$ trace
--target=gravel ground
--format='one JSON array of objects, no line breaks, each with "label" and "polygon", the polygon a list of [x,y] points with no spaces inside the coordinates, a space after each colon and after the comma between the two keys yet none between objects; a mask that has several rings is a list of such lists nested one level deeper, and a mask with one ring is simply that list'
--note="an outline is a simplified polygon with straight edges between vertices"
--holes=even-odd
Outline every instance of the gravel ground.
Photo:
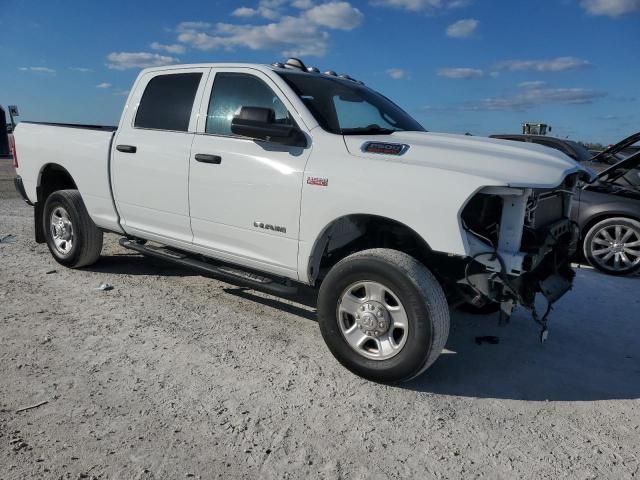
[{"label": "gravel ground", "polygon": [[[102,259],[93,267],[73,272],[55,263],[45,246],[33,243],[31,209],[0,184],[0,237],[13,233],[18,241],[0,245],[0,479],[62,478],[139,479],[200,478],[613,478],[640,477],[640,339],[638,279],[606,277],[585,269],[579,271],[575,290],[560,301],[552,315],[549,341],[541,347],[535,323],[522,311],[517,311],[509,326],[498,326],[496,318],[454,315],[451,335],[444,354],[421,378],[400,388],[362,381],[340,366],[325,348],[316,324],[312,298],[307,295],[288,300],[260,294],[121,250],[113,235],[106,236]],[[499,335],[499,345],[475,345],[475,335]],[[102,281],[115,286],[110,292],[95,289]],[[49,402],[24,412],[17,409]]]}]

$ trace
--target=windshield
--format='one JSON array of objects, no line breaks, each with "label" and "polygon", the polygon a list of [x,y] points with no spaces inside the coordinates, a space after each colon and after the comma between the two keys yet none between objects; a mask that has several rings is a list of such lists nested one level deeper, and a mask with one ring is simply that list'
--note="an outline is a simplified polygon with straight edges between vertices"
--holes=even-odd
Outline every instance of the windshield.
[{"label": "windshield", "polygon": [[399,107],[384,96],[364,86],[353,81],[331,76],[296,72],[277,72],[281,76],[307,106],[322,128],[332,133],[347,135],[364,134],[387,134],[397,131],[425,131],[421,125]]},{"label": "windshield", "polygon": [[594,156],[589,151],[583,144],[573,141],[566,141],[572,148],[577,156],[576,161],[583,162],[588,161]]}]

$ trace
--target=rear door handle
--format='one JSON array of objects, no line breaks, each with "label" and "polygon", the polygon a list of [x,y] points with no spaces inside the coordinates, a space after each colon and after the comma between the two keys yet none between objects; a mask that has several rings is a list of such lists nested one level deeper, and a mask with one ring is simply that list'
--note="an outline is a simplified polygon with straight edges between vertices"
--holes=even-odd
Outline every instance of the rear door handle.
[{"label": "rear door handle", "polygon": [[119,151],[125,153],[135,153],[137,152],[137,148],[136,146],[126,145],[117,145],[116,148]]},{"label": "rear door handle", "polygon": [[221,157],[217,155],[201,154],[196,154],[195,156],[195,160],[199,162],[205,163],[216,164],[221,164]]}]

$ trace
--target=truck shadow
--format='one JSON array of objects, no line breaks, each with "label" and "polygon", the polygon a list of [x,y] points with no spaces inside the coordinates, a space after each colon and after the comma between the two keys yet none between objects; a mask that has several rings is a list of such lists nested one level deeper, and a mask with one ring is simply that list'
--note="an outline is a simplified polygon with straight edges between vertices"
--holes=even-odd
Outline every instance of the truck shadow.
[{"label": "truck shadow", "polygon": [[[418,391],[468,397],[544,401],[584,401],[640,398],[640,324],[638,300],[618,302],[617,310],[608,302],[589,302],[585,305],[576,305],[580,300],[570,295],[560,301],[549,322],[550,334],[546,344],[539,343],[539,328],[525,311],[517,311],[509,325],[499,326],[496,318],[487,316],[479,317],[455,313],[452,318],[452,329],[445,351],[432,367],[420,377],[402,387]],[[500,344],[475,344],[475,337],[494,334],[500,338]],[[638,279],[625,279],[636,283]]]},{"label": "truck shadow", "polygon": [[145,257],[137,253],[124,253],[113,255],[102,255],[96,264],[82,268],[85,270],[99,273],[150,276],[148,275],[169,276],[181,277],[190,276],[200,276],[200,273],[171,263],[149,257]]},{"label": "truck shadow", "polygon": [[[592,270],[580,269],[574,290],[556,304],[550,318],[550,333],[548,341],[543,345],[539,343],[539,327],[524,309],[516,309],[509,325],[498,325],[497,316],[478,316],[452,312],[450,335],[444,352],[432,367],[414,381],[404,384],[400,388],[438,394],[482,398],[545,401],[584,401],[640,398],[640,299],[637,295],[638,279],[609,277]],[[272,309],[313,321],[317,321],[315,289],[302,288],[298,294],[288,297],[278,297],[225,281],[224,292],[240,299],[261,304]],[[136,254],[120,254],[105,257],[88,269],[96,272],[133,275],[202,276],[197,272]],[[500,337],[499,344],[476,344],[475,337],[488,335]]]}]

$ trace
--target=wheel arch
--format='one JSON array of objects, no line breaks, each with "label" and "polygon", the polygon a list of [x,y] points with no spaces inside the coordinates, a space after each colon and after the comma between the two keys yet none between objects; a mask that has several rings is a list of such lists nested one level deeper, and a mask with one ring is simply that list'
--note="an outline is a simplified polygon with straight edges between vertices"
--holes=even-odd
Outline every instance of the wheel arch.
[{"label": "wheel arch", "polygon": [[34,216],[35,239],[37,243],[45,243],[45,239],[43,223],[44,205],[48,197],[55,191],[66,189],[73,189],[77,190],[76,182],[66,168],[59,164],[54,162],[48,162],[40,170],[37,180],[36,194],[37,198],[35,205]]},{"label": "wheel arch", "polygon": [[316,237],[307,262],[307,270],[309,283],[313,284],[322,276],[324,271],[345,257],[358,251],[373,248],[392,248],[412,255],[425,264],[432,251],[427,241],[412,228],[404,223],[385,216],[366,213],[352,213],[335,218],[324,227]]},{"label": "wheel arch", "polygon": [[597,213],[589,217],[583,224],[581,231],[581,241],[585,242],[584,241],[588,233],[594,226],[603,221],[614,218],[627,218],[635,221],[640,222],[640,214],[634,214],[624,210],[620,211],[616,210],[605,210]]},{"label": "wheel arch", "polygon": [[76,183],[72,176],[66,168],[59,164],[54,162],[50,162],[45,164],[41,169],[38,176],[37,186],[38,190],[38,202],[45,201],[48,196],[55,191],[65,189],[77,189]]}]

